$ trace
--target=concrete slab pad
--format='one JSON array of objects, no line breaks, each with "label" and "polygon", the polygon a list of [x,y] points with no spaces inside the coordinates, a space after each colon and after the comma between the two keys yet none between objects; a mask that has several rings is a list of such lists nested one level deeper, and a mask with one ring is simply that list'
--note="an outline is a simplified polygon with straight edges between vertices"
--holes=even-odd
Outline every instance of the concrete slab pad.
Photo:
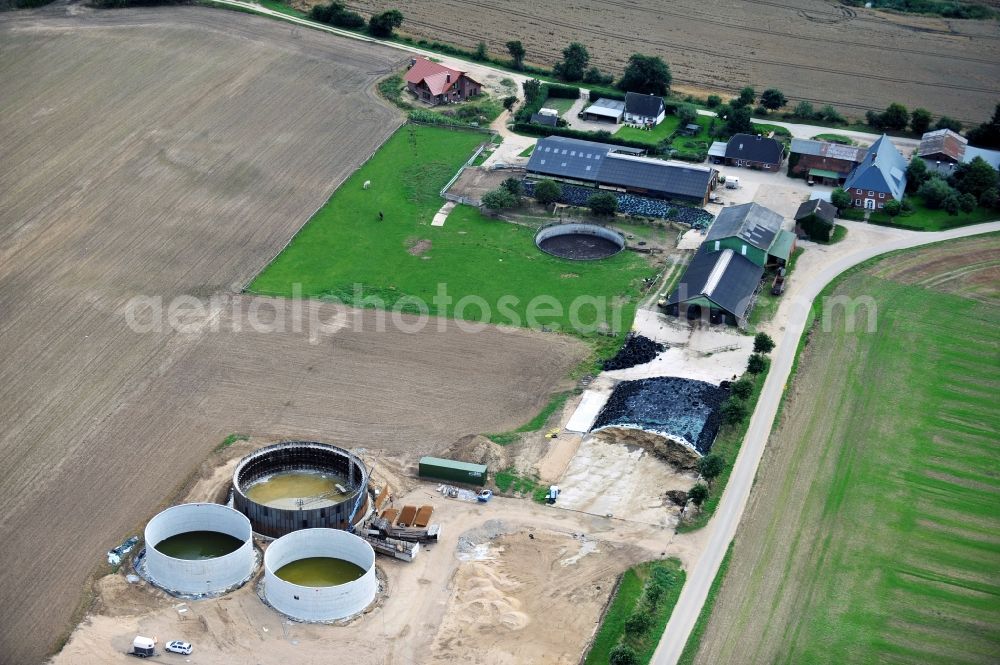
[{"label": "concrete slab pad", "polygon": [[610,391],[588,390],[583,394],[581,402],[567,424],[566,429],[571,432],[584,433],[588,432],[594,421],[610,396]]},{"label": "concrete slab pad", "polygon": [[457,204],[451,201],[447,201],[435,215],[430,226],[439,227],[444,226],[447,217]]}]

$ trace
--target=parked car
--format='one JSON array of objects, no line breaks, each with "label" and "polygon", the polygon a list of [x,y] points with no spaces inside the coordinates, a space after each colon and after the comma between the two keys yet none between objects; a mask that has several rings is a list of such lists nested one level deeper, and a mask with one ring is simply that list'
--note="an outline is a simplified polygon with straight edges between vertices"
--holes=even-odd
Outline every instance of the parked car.
[{"label": "parked car", "polygon": [[191,655],[192,651],[192,644],[182,641],[170,641],[165,647],[166,651],[184,655]]}]

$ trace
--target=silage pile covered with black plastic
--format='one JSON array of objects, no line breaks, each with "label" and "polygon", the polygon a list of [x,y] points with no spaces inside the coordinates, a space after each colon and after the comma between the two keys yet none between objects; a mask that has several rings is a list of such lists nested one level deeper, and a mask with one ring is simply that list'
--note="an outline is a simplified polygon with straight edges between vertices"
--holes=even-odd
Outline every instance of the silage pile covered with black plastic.
[{"label": "silage pile covered with black plastic", "polygon": [[643,336],[629,333],[623,345],[616,355],[603,363],[603,370],[614,370],[625,369],[652,361],[657,354],[665,350],[666,346]]},{"label": "silage pile covered with black plastic", "polygon": [[728,391],[706,382],[674,377],[657,377],[619,383],[595,421],[594,430],[610,426],[627,427],[632,426],[685,440],[702,454],[708,454],[720,426],[719,408],[729,395]]}]

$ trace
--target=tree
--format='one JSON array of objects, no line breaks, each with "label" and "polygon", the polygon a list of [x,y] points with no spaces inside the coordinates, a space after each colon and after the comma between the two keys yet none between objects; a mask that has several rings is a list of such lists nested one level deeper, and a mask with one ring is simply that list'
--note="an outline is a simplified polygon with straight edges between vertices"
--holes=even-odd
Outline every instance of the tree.
[{"label": "tree", "polygon": [[970,193],[963,193],[959,198],[959,207],[962,212],[970,213],[977,207],[977,198]]},{"label": "tree", "polygon": [[536,79],[529,79],[523,83],[522,87],[524,93],[525,105],[530,106],[537,100],[541,92],[542,83]]},{"label": "tree", "polygon": [[708,108],[713,109],[719,107],[722,103],[722,98],[718,95],[713,94],[708,96],[706,100],[706,104]]},{"label": "tree", "polygon": [[768,362],[766,357],[758,353],[752,353],[748,360],[747,371],[752,374],[760,374],[766,370]]},{"label": "tree", "polygon": [[815,118],[816,114],[812,105],[810,102],[803,100],[798,103],[794,108],[793,113],[794,116],[805,119],[811,119]]},{"label": "tree", "polygon": [[659,56],[648,56],[636,53],[630,56],[622,76],[616,86],[622,90],[661,96],[668,94],[672,81],[672,75],[669,67]]},{"label": "tree", "polygon": [[940,209],[945,208],[945,201],[950,197],[955,198],[955,205],[957,208],[957,192],[944,180],[940,176],[934,175],[928,179],[925,183],[920,186],[917,193],[923,200],[925,205],[931,209]]},{"label": "tree", "polygon": [[563,59],[553,67],[553,73],[558,77],[566,81],[580,81],[583,77],[589,63],[590,56],[585,46],[576,42],[572,42],[562,51]]},{"label": "tree", "polygon": [[613,76],[602,73],[600,69],[595,66],[588,68],[584,74],[583,79],[584,82],[598,85],[610,85],[613,81]]},{"label": "tree", "polygon": [[514,68],[519,70],[523,68],[526,51],[521,41],[517,40],[511,40],[506,43],[506,47],[512,59],[512,65]]},{"label": "tree", "polygon": [[732,394],[741,399],[746,400],[752,395],[754,387],[753,381],[746,376],[742,377],[731,385]]},{"label": "tree", "polygon": [[914,154],[906,170],[907,182],[906,190],[911,193],[916,191],[930,178],[931,174],[928,169],[924,160]]},{"label": "tree", "polygon": [[747,107],[753,104],[756,97],[756,93],[753,87],[747,86],[740,90],[739,96],[732,101],[731,105],[735,107]]},{"label": "tree", "polygon": [[476,49],[473,55],[473,58],[478,61],[484,61],[488,59],[488,52],[486,42],[480,41],[477,45]]},{"label": "tree", "polygon": [[696,107],[694,105],[686,103],[682,103],[677,106],[675,113],[679,119],[679,128],[696,122],[698,115]]},{"label": "tree", "polygon": [[641,609],[638,609],[626,619],[624,626],[626,634],[634,636],[641,636],[648,630],[652,622],[650,615]]},{"label": "tree", "polygon": [[618,199],[613,193],[607,192],[599,192],[590,196],[587,201],[587,205],[595,215],[604,216],[610,216],[616,214],[618,207]]},{"label": "tree", "polygon": [[725,459],[719,455],[713,453],[705,456],[699,459],[697,464],[700,475],[710,482],[721,474],[725,467]]},{"label": "tree", "polygon": [[928,131],[932,118],[931,114],[928,110],[921,108],[915,108],[910,115],[910,125],[911,131],[918,134],[922,134]]},{"label": "tree", "polygon": [[512,176],[507,178],[501,183],[501,187],[508,191],[512,195],[519,198],[523,193],[523,185],[520,179]]},{"label": "tree", "polygon": [[961,208],[960,203],[960,197],[958,193],[953,190],[951,192],[944,200],[941,207],[951,216],[957,216]]},{"label": "tree", "polygon": [[709,496],[709,489],[704,483],[698,483],[691,488],[688,493],[688,499],[696,506],[700,507]]},{"label": "tree", "polygon": [[512,194],[505,187],[501,186],[482,195],[481,200],[482,205],[491,210],[497,212],[504,209],[513,207],[518,204],[518,199]]},{"label": "tree", "polygon": [[967,137],[970,144],[985,148],[996,149],[1000,149],[1000,103],[998,103],[995,108],[994,114],[990,121],[982,124],[968,132]]},{"label": "tree", "polygon": [[562,195],[562,191],[560,185],[554,181],[546,179],[539,182],[535,185],[534,194],[534,198],[540,203],[545,205],[559,201]]},{"label": "tree", "polygon": [[725,423],[734,425],[743,422],[749,413],[745,402],[735,397],[731,396],[723,404],[720,408],[720,415]]},{"label": "tree", "polygon": [[843,210],[849,208],[851,205],[851,197],[849,193],[841,187],[836,187],[831,194],[831,203],[839,210]]},{"label": "tree", "polygon": [[902,207],[900,202],[894,199],[891,199],[884,204],[883,211],[891,217],[895,217],[899,215],[901,211]]},{"label": "tree", "polygon": [[638,657],[634,649],[626,643],[619,643],[610,650],[609,655],[609,665],[638,665],[639,661]]},{"label": "tree", "polygon": [[775,88],[766,89],[761,95],[760,100],[761,105],[770,110],[776,110],[786,105],[788,101],[786,96],[779,90]]},{"label": "tree", "polygon": [[882,127],[887,129],[900,131],[905,130],[909,122],[910,117],[906,107],[898,103],[891,103],[880,116]]},{"label": "tree", "polygon": [[998,172],[988,162],[977,156],[970,162],[957,164],[951,179],[952,185],[961,193],[969,193],[978,198],[985,190],[998,187]]},{"label": "tree", "polygon": [[826,105],[818,112],[818,116],[832,123],[845,123],[846,121],[844,117],[831,105]]},{"label": "tree", "polygon": [[742,106],[737,108],[733,108],[726,119],[726,130],[730,135],[740,133],[748,133],[752,131],[752,127],[751,118],[752,116],[750,108]]},{"label": "tree", "polygon": [[378,14],[372,15],[369,20],[369,32],[374,36],[384,38],[388,38],[392,36],[395,29],[401,26],[403,22],[403,14],[395,8]]},{"label": "tree", "polygon": [[508,111],[512,111],[518,100],[517,96],[512,95],[504,98],[502,103],[504,108]]},{"label": "tree", "polygon": [[881,129],[884,127],[882,115],[872,110],[868,110],[865,114],[866,123],[874,129]]},{"label": "tree", "polygon": [[1000,208],[1000,191],[996,188],[991,188],[982,193],[979,199],[979,204],[983,207],[988,209],[995,208]]},{"label": "tree", "polygon": [[775,344],[772,338],[764,332],[760,332],[755,335],[753,349],[755,353],[768,353],[775,348]]},{"label": "tree", "polygon": [[935,124],[934,126],[936,130],[945,129],[949,129],[955,132],[960,132],[962,128],[962,123],[959,121],[947,116],[941,116]]}]

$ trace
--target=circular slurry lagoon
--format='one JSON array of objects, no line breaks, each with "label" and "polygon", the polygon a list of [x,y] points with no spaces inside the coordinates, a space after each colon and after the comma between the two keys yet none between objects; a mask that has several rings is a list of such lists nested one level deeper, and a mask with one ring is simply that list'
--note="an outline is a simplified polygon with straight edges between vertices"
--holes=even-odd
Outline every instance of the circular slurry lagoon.
[{"label": "circular slurry lagoon", "polygon": [[269,507],[290,510],[298,509],[308,501],[310,508],[320,508],[335,505],[350,497],[352,493],[345,490],[350,484],[348,479],[340,475],[308,470],[298,470],[276,473],[255,482],[243,490],[248,499]]},{"label": "circular slurry lagoon", "polygon": [[201,530],[203,531],[190,531],[170,536],[156,545],[156,549],[167,556],[177,559],[188,560],[199,560],[212,559],[224,556],[236,551],[244,544],[241,540],[225,533]]},{"label": "circular slurry lagoon", "polygon": [[615,231],[598,225],[578,223],[570,223],[544,227],[537,232],[535,239],[536,245],[545,253],[562,258],[577,260],[593,260],[605,258],[615,255],[625,248],[625,238]]},{"label": "circular slurry lagoon", "polygon": [[275,572],[276,576],[286,581],[300,586],[315,587],[322,587],[335,586],[352,582],[362,577],[365,573],[364,569],[352,562],[337,558],[329,557],[310,557],[293,561],[283,566]]},{"label": "circular slurry lagoon", "polygon": [[145,529],[145,553],[143,563],[145,573],[152,583],[174,594],[202,596],[223,593],[242,584],[252,576],[256,564],[251,525],[247,517],[226,506],[208,503],[193,503],[174,506],[163,511],[150,520]]}]

